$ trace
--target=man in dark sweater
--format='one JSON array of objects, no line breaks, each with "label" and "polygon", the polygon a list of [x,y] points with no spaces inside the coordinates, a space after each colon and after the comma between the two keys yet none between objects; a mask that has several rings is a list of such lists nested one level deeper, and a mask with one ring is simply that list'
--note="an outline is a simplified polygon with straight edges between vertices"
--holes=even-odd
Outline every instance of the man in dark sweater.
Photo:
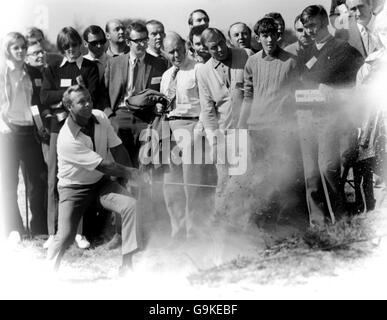
[{"label": "man in dark sweater", "polygon": [[[309,110],[298,110],[298,121],[300,129],[302,154],[304,166],[307,198],[311,226],[324,225],[327,221],[334,222],[336,216],[342,215],[345,211],[344,203],[340,193],[341,161],[340,154],[340,140],[350,129],[349,121],[344,109],[345,105],[334,99],[328,99],[328,95],[324,95],[325,103],[317,105],[312,103]],[[330,97],[336,94],[336,90],[349,88],[355,84],[357,71],[363,63],[362,55],[347,43],[332,36],[328,30],[328,14],[322,6],[313,5],[304,9],[301,15],[301,20],[307,33],[315,43],[311,53],[311,58],[306,62],[302,78],[304,89],[313,90],[313,89],[328,93]]]},{"label": "man in dark sweater", "polygon": [[[41,102],[45,105],[50,108],[52,114],[50,132],[50,145],[48,175],[48,224],[50,239],[53,240],[58,212],[57,173],[57,138],[60,129],[66,116],[66,112],[60,104],[64,93],[67,88],[80,82],[84,84],[90,93],[93,102],[95,104],[98,96],[99,80],[98,68],[95,63],[83,58],[81,52],[82,39],[76,30],[71,27],[65,27],[59,33],[57,39],[57,47],[64,56],[62,60],[48,65],[44,72],[42,86],[40,94]],[[48,247],[50,241],[44,246]],[[87,243],[83,244],[87,247]]]}]

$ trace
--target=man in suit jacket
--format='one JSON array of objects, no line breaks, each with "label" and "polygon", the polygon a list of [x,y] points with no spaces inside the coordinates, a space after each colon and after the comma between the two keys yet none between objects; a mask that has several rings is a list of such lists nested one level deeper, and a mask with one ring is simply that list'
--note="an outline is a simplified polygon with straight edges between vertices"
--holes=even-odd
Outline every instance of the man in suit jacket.
[{"label": "man in suit jacket", "polygon": [[[132,23],[127,28],[125,32],[126,41],[130,49],[129,53],[117,57],[108,62],[105,72],[105,84],[108,90],[111,110],[111,120],[114,127],[118,130],[118,134],[122,140],[129,153],[133,166],[138,167],[139,137],[142,130],[146,128],[153,116],[153,108],[157,99],[157,93],[160,88],[161,77],[166,69],[166,63],[159,58],[146,53],[148,38],[148,33],[147,29],[143,24],[137,23]],[[147,88],[152,90],[150,91],[144,92]]]}]

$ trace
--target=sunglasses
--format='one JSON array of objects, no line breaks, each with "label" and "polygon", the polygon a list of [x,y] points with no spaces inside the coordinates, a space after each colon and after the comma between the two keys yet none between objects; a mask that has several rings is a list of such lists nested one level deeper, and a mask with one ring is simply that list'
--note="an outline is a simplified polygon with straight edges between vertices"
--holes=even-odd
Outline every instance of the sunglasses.
[{"label": "sunglasses", "polygon": [[92,41],[88,42],[88,44],[94,47],[100,45],[98,46],[102,46],[105,45],[106,41],[105,38],[104,40],[100,40]]},{"label": "sunglasses", "polygon": [[148,42],[149,38],[147,36],[146,38],[134,39],[128,39],[131,41],[137,44],[141,43],[143,44],[147,42]]}]

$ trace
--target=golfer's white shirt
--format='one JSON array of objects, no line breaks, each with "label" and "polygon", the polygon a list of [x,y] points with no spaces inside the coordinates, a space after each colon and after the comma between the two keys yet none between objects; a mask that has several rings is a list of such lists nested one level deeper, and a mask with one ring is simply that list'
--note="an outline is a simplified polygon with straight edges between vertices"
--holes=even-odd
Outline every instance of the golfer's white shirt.
[{"label": "golfer's white shirt", "polygon": [[96,170],[99,164],[105,159],[109,159],[109,149],[116,147],[123,143],[116,134],[107,117],[102,111],[93,109],[92,113],[95,121],[94,138],[94,145],[91,138],[82,132],[80,127],[69,116],[59,133],[57,142],[58,164],[58,186],[83,185],[88,185],[96,183],[103,177],[103,173]]}]

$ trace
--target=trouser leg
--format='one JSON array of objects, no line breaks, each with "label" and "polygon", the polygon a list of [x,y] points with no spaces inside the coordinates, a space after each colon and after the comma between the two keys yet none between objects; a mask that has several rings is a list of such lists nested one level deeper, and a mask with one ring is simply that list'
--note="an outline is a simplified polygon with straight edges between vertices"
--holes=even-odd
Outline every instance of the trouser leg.
[{"label": "trouser leg", "polygon": [[374,166],[373,162],[374,158],[370,158],[365,160],[363,178],[363,188],[364,192],[367,211],[373,210],[375,206],[375,202],[373,186],[373,166]]},{"label": "trouser leg", "polygon": [[36,140],[34,136],[26,136],[23,140],[23,147],[21,151],[22,156],[22,160],[24,164],[28,183],[28,194],[30,203],[31,215],[32,213],[30,224],[32,234],[47,234],[47,168],[43,156],[40,143]]},{"label": "trouser leg", "polygon": [[305,178],[306,198],[309,214],[309,221],[311,225],[323,225],[325,222],[325,217],[327,212],[327,208],[324,202],[324,196],[318,159],[319,149],[317,130],[318,130],[318,124],[314,118],[311,111],[307,110],[305,111],[301,110],[297,112],[298,123],[300,136],[301,151],[303,162],[304,174]]},{"label": "trouser leg", "polygon": [[186,237],[186,227],[185,229],[186,221],[186,196],[185,191],[183,185],[174,185],[174,183],[184,184],[183,175],[183,170],[181,165],[176,165],[171,163],[169,171],[164,174],[164,194],[167,210],[170,218],[171,226],[171,237]]},{"label": "trouser leg", "polygon": [[[199,186],[191,186],[187,185],[184,187],[186,202],[186,221],[187,237],[208,236],[211,219],[215,213],[215,192],[216,188]],[[183,164],[183,179],[185,184],[216,185],[216,180],[212,179],[216,174],[216,169],[211,165],[200,165],[196,164],[188,165]]]},{"label": "trouser leg", "polygon": [[331,204],[333,213],[341,214],[344,210],[344,205],[341,193],[340,192],[341,168],[340,145],[340,130],[337,126],[338,124],[330,116],[325,119],[322,119],[321,127],[320,127],[318,140],[319,148],[319,163],[322,175],[325,180],[328,194],[326,194],[327,201],[329,200]]},{"label": "trouser leg", "polygon": [[3,218],[1,222],[4,227],[4,233],[6,237],[12,231],[17,231],[24,234],[24,229],[17,201],[17,191],[19,179],[18,178],[18,173],[20,162],[20,143],[13,133],[7,134],[0,134],[1,151],[0,168],[1,181],[2,199],[4,203],[2,203],[2,209],[0,213]]},{"label": "trouser leg", "polygon": [[47,259],[53,261],[56,269],[59,268],[60,263],[63,256],[68,247],[71,245],[75,238],[77,227],[81,218],[87,207],[89,207],[97,197],[97,185],[90,186],[84,186],[76,188],[67,187],[59,188],[59,207],[58,226],[58,230],[53,242],[49,248],[48,247]]},{"label": "trouser leg", "polygon": [[49,158],[48,173],[48,196],[47,215],[47,219],[48,229],[49,235],[54,235],[56,231],[56,227],[58,218],[58,202],[57,179],[57,143],[58,133],[51,133],[50,138]]},{"label": "trouser leg", "polygon": [[122,218],[122,254],[125,255],[133,252],[142,247],[141,240],[139,236],[139,227],[136,212],[136,201],[125,188],[118,184],[118,182],[106,181],[99,191],[99,202],[103,208],[120,214]]}]

